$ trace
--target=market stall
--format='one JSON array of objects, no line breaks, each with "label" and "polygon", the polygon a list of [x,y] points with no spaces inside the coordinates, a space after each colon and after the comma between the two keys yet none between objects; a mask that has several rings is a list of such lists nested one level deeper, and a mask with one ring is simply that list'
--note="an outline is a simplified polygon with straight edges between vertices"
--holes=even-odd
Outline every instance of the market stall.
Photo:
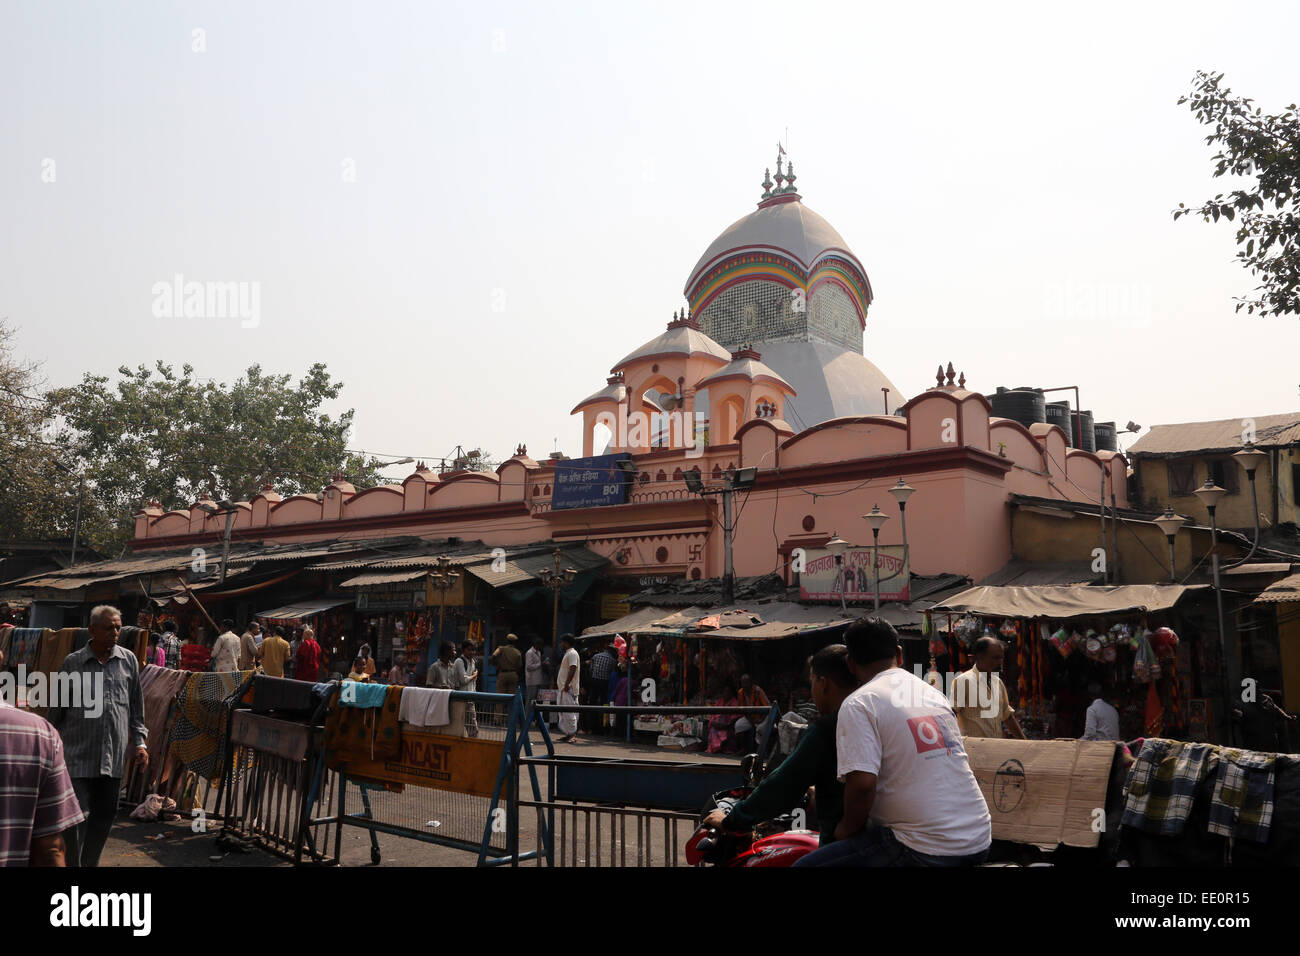
[{"label": "market stall", "polygon": [[971,651],[981,636],[999,637],[1007,646],[1003,678],[1013,696],[1021,726],[1030,738],[1079,737],[1084,730],[1083,713],[1091,702],[1087,687],[1097,684],[1119,712],[1122,737],[1208,734],[1209,700],[1192,698],[1190,678],[1200,650],[1191,642],[1179,640],[1175,608],[1189,593],[1204,590],[1204,586],[1156,585],[972,587],[934,606],[927,622],[930,655],[927,679],[946,690],[952,676],[972,667]]}]

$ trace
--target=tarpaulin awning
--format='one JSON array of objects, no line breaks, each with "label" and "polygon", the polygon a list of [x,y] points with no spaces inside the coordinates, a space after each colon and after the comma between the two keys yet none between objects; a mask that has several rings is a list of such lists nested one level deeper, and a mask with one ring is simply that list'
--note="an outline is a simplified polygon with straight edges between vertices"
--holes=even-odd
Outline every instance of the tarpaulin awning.
[{"label": "tarpaulin awning", "polygon": [[715,609],[694,607],[674,611],[647,606],[608,623],[587,629],[582,635],[583,639],[621,633],[642,636],[664,636],[740,640],[774,640],[846,625],[854,618],[852,614],[847,616],[837,607],[779,602]]},{"label": "tarpaulin awning", "polygon": [[1255,600],[1255,604],[1267,603],[1300,602],[1300,574],[1295,574],[1274,583],[1264,590]]},{"label": "tarpaulin awning", "polygon": [[934,606],[933,611],[1009,617],[1062,619],[1083,616],[1099,616],[1172,609],[1187,592],[1204,589],[1205,585],[1168,585],[1073,586],[1010,586],[1004,587],[980,586],[968,589]]},{"label": "tarpaulin awning", "polygon": [[346,597],[336,597],[302,601],[264,611],[257,612],[254,617],[270,620],[298,620],[309,617],[330,609],[353,604],[354,599]]}]

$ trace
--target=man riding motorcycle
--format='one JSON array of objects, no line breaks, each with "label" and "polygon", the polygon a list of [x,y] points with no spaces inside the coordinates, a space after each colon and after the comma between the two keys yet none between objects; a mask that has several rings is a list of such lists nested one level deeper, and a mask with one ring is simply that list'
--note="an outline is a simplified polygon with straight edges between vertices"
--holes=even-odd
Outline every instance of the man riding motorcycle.
[{"label": "man riding motorcycle", "polygon": [[820,650],[810,658],[812,696],[821,716],[811,723],[792,753],[746,798],[733,806],[730,812],[721,807],[705,816],[702,826],[736,832],[752,830],[761,822],[778,816],[800,805],[809,788],[815,788],[814,805],[822,847],[834,840],[834,829],[843,815],[843,785],[837,778],[836,729],[840,704],[859,686],[847,664],[848,648],[836,643]]}]

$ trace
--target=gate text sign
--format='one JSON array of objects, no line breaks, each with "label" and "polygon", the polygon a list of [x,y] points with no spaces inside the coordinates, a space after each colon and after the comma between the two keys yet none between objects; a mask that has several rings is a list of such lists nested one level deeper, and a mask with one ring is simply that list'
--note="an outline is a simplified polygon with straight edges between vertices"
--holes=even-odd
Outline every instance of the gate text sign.
[{"label": "gate text sign", "polygon": [[503,751],[503,742],[446,735],[403,726],[399,758],[391,761],[350,761],[347,766],[347,775],[388,783],[399,783],[488,797],[492,794]]}]

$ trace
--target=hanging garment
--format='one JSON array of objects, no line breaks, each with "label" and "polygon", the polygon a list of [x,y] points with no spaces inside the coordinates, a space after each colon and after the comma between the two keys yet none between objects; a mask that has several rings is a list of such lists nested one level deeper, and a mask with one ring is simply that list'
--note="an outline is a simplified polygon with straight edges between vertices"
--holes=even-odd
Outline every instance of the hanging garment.
[{"label": "hanging garment", "polygon": [[1276,755],[1228,748],[1224,748],[1219,755],[1219,764],[1210,806],[1208,831],[1219,835],[1262,843],[1267,843],[1274,810],[1274,792]]},{"label": "hanging garment", "polygon": [[352,680],[343,682],[340,692],[339,702],[341,706],[365,709],[371,709],[380,707],[384,705],[387,692],[392,689],[392,685],[380,684]]},{"label": "hanging garment", "polygon": [[[371,685],[383,690],[383,706],[366,708],[343,705],[340,700],[340,690],[336,689],[330,699],[330,709],[325,726],[326,765],[331,768],[358,760],[394,760],[400,755],[400,705],[403,688],[387,685]],[[353,683],[359,689],[365,685]]]},{"label": "hanging garment", "polygon": [[252,697],[252,708],[255,713],[262,714],[273,712],[309,715],[314,712],[319,703],[319,699],[313,692],[313,684],[293,679],[271,677],[264,674],[258,674],[253,678]]},{"label": "hanging garment", "polygon": [[16,628],[12,630],[10,653],[6,661],[6,666],[16,672],[20,664],[29,671],[33,670],[37,657],[38,649],[42,636],[49,629],[37,628]]},{"label": "hanging garment", "polygon": [[399,713],[400,719],[410,725],[422,727],[441,727],[449,724],[451,720],[450,707],[451,691],[445,689],[406,687],[402,691]]},{"label": "hanging garment", "polygon": [[67,656],[72,652],[78,628],[67,628],[56,631],[47,631],[42,640],[34,670],[49,674],[58,672]]},{"label": "hanging garment", "polygon": [[218,780],[224,768],[226,732],[230,709],[227,703],[254,673],[253,672],[191,673],[177,701],[178,714],[171,736],[171,753],[189,770],[208,780]]},{"label": "hanging garment", "polygon": [[1218,765],[1217,747],[1207,744],[1190,743],[1158,738],[1148,738],[1145,742],[1128,776],[1125,786],[1126,798],[1121,823],[1144,832],[1168,836],[1181,834],[1194,804],[1199,786]]}]

